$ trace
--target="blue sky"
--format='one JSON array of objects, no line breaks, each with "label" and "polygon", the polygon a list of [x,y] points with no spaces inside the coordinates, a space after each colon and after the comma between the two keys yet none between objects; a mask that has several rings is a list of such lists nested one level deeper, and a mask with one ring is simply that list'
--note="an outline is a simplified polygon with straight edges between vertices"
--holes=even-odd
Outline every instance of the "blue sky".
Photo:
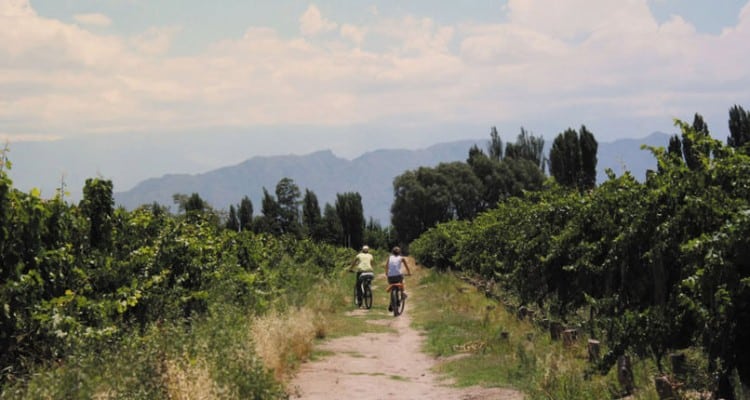
[{"label": "blue sky", "polygon": [[[672,118],[691,119],[695,111],[703,114],[717,137],[725,137],[727,110],[736,103],[750,108],[750,2],[746,0],[529,0],[442,2],[427,0],[395,1],[324,0],[317,1],[177,0],[0,0],[0,138],[11,142],[61,140],[85,134],[105,142],[116,135],[141,134],[168,135],[229,130],[258,136],[254,150],[246,155],[302,152],[329,148],[348,158],[377,147],[419,147],[447,140],[485,137],[493,125],[507,138],[514,138],[521,126],[550,141],[564,129],[586,124],[601,142],[673,130]],[[300,140],[281,142],[259,132],[297,126]],[[372,132],[365,144],[360,136],[347,133],[347,128]]]}]

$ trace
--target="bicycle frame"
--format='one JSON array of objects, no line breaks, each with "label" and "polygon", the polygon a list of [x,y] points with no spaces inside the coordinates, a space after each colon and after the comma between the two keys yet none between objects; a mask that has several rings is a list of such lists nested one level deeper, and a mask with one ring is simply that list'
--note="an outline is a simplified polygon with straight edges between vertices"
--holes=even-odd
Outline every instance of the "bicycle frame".
[{"label": "bicycle frame", "polygon": [[386,289],[386,291],[390,293],[393,288],[395,287],[401,290],[402,292],[404,289],[404,284],[402,283],[392,283],[394,284],[389,284],[389,285]]}]

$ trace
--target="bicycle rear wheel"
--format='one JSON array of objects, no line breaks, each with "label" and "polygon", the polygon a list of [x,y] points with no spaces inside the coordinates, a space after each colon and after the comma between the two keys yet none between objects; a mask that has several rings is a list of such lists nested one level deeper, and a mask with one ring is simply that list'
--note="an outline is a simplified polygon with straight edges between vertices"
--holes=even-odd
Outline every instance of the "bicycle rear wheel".
[{"label": "bicycle rear wheel", "polygon": [[356,287],[353,292],[353,296],[354,304],[355,306],[360,307],[361,305],[361,299],[358,299],[357,292],[358,291]]},{"label": "bicycle rear wheel", "polygon": [[363,284],[363,301],[366,308],[366,309],[370,309],[372,306],[373,297],[370,283],[368,282],[367,282]]},{"label": "bicycle rear wheel", "polygon": [[394,316],[396,316],[400,315],[400,290],[399,288],[394,286],[391,290],[390,295],[390,299],[391,299],[390,303],[392,311]]},{"label": "bicycle rear wheel", "polygon": [[399,290],[398,293],[399,314],[399,315],[404,313],[403,312],[405,307],[405,298],[403,290]]}]

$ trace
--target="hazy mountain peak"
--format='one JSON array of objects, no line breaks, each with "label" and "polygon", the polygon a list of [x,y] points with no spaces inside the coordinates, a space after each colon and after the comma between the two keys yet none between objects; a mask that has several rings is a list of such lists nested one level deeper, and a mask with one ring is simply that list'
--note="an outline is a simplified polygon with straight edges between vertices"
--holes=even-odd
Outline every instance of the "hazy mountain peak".
[{"label": "hazy mountain peak", "polygon": [[[226,209],[231,204],[237,204],[243,196],[249,196],[258,211],[263,188],[273,192],[278,181],[286,177],[293,179],[301,190],[310,189],[318,196],[321,207],[326,203],[334,204],[337,193],[357,192],[362,195],[365,215],[388,225],[390,221],[390,208],[393,198],[392,180],[407,170],[415,169],[421,166],[434,166],[442,162],[465,161],[472,145],[486,146],[487,140],[467,140],[436,144],[427,148],[414,150],[398,149],[379,149],[368,152],[352,160],[348,160],[337,156],[329,149],[312,152],[304,155],[256,156],[237,164],[194,175],[184,174],[172,174],[144,180],[129,191],[115,193],[117,204],[130,208],[156,201],[161,204],[172,205],[172,194],[179,193],[189,194],[197,192],[215,208]],[[604,171],[609,167],[619,176],[627,169],[638,179],[644,179],[646,169],[655,168],[655,161],[650,153],[640,149],[641,144],[666,147],[670,135],[657,132],[640,139],[625,139],[599,144],[597,172],[600,183],[606,178]]]}]

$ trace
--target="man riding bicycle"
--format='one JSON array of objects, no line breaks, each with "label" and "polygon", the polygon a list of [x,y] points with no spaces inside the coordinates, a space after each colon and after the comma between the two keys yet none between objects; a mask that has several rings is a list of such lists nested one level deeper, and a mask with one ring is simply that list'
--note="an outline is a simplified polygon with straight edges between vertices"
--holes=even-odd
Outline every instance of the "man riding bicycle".
[{"label": "man riding bicycle", "polygon": [[365,244],[351,264],[352,267],[356,265],[356,273],[355,286],[357,305],[362,306],[362,294],[361,279],[368,279],[372,280],[374,276],[372,264],[373,256],[369,252],[369,247]]}]

